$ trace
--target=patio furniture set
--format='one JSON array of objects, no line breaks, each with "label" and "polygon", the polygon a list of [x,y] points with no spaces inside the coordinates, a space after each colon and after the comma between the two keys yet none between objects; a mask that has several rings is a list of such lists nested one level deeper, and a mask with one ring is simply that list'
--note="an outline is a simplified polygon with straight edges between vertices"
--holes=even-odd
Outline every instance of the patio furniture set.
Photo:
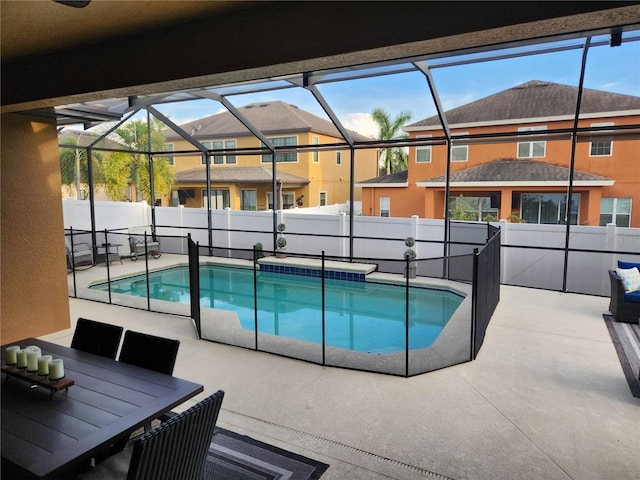
[{"label": "patio furniture set", "polygon": [[[100,263],[119,261],[122,263],[119,248],[123,245],[116,243],[103,243],[98,245],[95,257],[92,246],[86,242],[80,242],[72,244],[65,235],[65,246],[67,262],[67,269],[70,270],[83,266],[90,267]],[[135,234],[131,233],[128,237],[130,252],[130,261],[136,261],[140,257],[148,255],[156,259],[161,257],[160,242],[159,238],[155,240],[149,235],[144,232],[141,234]]]},{"label": "patio furniture set", "polygon": [[[65,378],[74,379],[69,388],[53,396],[23,375],[15,380],[7,374],[2,391],[2,472],[10,478],[80,478],[85,479],[104,478],[104,472],[109,472],[108,478],[121,478],[113,475],[121,471],[123,479],[157,479],[167,478],[194,479],[203,477],[209,447],[224,395],[220,390],[180,414],[172,414],[171,409],[203,391],[203,385],[172,377],[180,341],[127,330],[120,346],[124,328],[87,319],[79,318],[70,348],[29,337],[17,343],[37,346],[42,352],[64,360]],[[2,365],[7,364],[7,345],[2,350]],[[152,419],[162,419],[159,426],[150,429]],[[131,437],[140,427],[145,427],[145,433]]]}]

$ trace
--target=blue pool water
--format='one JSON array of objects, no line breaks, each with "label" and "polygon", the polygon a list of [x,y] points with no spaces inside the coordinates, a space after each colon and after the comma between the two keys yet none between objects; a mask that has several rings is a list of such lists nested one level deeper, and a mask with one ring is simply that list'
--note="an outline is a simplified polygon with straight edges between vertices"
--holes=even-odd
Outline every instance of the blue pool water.
[{"label": "blue pool water", "polygon": [[[325,279],[325,320],[327,345],[351,350],[374,353],[389,353],[405,350],[405,285]],[[258,332],[318,343],[322,343],[322,309],[321,278],[266,272],[259,272],[257,286]],[[203,265],[200,269],[200,306],[236,311],[243,329],[255,331],[254,298],[254,270],[213,265]],[[411,287],[409,297],[409,345],[410,349],[428,348],[432,344],[464,298],[460,295],[449,291],[430,288]],[[149,290],[153,299],[190,303],[188,266],[181,266],[150,273]],[[112,292],[146,297],[147,291],[145,274],[112,281]],[[91,288],[107,290],[106,283]]]}]

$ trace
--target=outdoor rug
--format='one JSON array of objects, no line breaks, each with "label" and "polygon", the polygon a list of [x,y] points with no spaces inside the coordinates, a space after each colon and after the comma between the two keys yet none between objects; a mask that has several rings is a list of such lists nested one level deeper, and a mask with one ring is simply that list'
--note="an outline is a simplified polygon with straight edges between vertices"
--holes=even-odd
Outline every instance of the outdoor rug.
[{"label": "outdoor rug", "polygon": [[624,373],[630,388],[631,392],[634,397],[640,397],[640,325],[618,322],[615,321],[614,317],[608,314],[603,314],[604,319],[611,338],[617,353]]},{"label": "outdoor rug", "polygon": [[207,458],[206,478],[213,480],[313,480],[318,480],[330,465],[325,464],[303,456],[258,441],[249,437],[216,427]]}]

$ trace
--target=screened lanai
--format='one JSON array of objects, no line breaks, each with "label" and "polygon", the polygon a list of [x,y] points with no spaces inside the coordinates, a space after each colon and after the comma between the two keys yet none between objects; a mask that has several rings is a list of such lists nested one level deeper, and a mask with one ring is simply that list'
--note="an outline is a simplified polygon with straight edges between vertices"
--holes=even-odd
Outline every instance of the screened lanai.
[{"label": "screened lanai", "polygon": [[[399,176],[405,179],[389,187],[429,185],[432,179],[419,176],[418,166],[427,151],[443,177],[439,184],[444,205],[454,206],[461,191],[473,199],[492,201],[501,195],[488,180],[469,195],[451,180],[474,147],[502,149],[505,144],[518,144],[517,161],[527,146],[534,161],[565,166],[558,179],[540,178],[540,188],[522,187],[530,213],[532,197],[536,208],[555,208],[553,241],[503,241],[503,247],[515,254],[529,253],[553,263],[553,281],[546,275],[540,280],[522,279],[546,263],[519,264],[504,283],[604,294],[603,285],[585,286],[572,280],[571,263],[592,263],[605,252],[609,255],[638,255],[628,234],[635,238],[640,201],[637,155],[624,154],[626,176],[598,175],[584,181],[586,163],[576,154],[585,145],[604,147],[605,159],[589,154],[590,162],[610,161],[612,145],[632,151],[640,132],[640,32],[635,25],[608,32],[596,31],[461,50],[449,50],[427,55],[239,83],[55,107],[55,115],[60,128],[82,125],[86,134],[76,133],[76,142],[60,146],[69,149],[81,146],[91,160],[74,172],[74,183],[86,186],[91,223],[88,230],[100,230],[94,202],[100,186],[92,170],[95,158],[123,151],[140,153],[151,173],[155,164],[168,161],[182,180],[199,171],[202,184],[173,185],[173,193],[158,194],[153,174],[146,173],[151,230],[157,230],[156,208],[179,205],[185,196],[203,194],[199,207],[207,210],[207,244],[216,247],[213,210],[267,210],[272,217],[269,247],[275,251],[282,214],[292,207],[308,208],[333,203],[331,189],[342,188],[340,200],[348,221],[342,234],[349,246],[338,254],[348,258],[367,257],[353,221],[360,216],[394,217],[393,210],[375,212],[376,203],[365,212],[361,210],[371,189]],[[465,105],[484,101],[529,82],[563,87],[570,93],[564,100],[572,109],[544,112],[545,118],[523,118],[518,110],[527,111],[531,105],[508,105],[509,117],[458,121],[455,113]],[[453,208],[442,208],[442,213],[430,218],[443,222],[437,238],[417,238],[418,242],[437,241],[439,256],[469,250],[451,235],[459,220]],[[152,128],[147,128],[148,141],[124,142],[116,132],[135,122],[160,124],[164,141],[151,141]],[[216,183],[217,172],[240,172],[245,166],[244,177],[233,176],[240,187],[241,202],[233,208]],[[390,135],[371,118],[376,107],[387,114],[386,120],[407,112],[410,117]],[[395,196],[380,198],[403,203],[435,202],[431,196]],[[623,195],[613,198],[601,193],[602,185],[626,184]],[[255,172],[245,168],[256,157],[263,187],[247,186]],[[604,240],[597,249],[584,239],[600,226]],[[605,99],[611,95],[623,100],[621,110],[612,113]],[[627,228],[613,240],[605,227],[610,222]],[[430,118],[438,119],[427,133],[411,126]],[[487,204],[489,221],[499,221],[498,210]],[[187,158],[195,168],[179,172],[178,165]],[[533,92],[527,101],[543,103],[543,95]],[[327,164],[340,164],[340,171],[315,168]],[[288,232],[303,239],[320,232]],[[288,123],[288,115],[305,116],[299,123]],[[298,179],[289,193],[283,179]],[[292,108],[267,114],[278,103]],[[417,209],[404,217],[427,217]],[[527,191],[543,192],[542,201]],[[607,113],[613,121],[595,121]],[[535,153],[541,147],[551,159]],[[471,128],[485,122],[489,129]],[[528,235],[516,232],[510,238]],[[318,177],[325,181],[317,189]],[[301,245],[294,251],[306,253]]]}]

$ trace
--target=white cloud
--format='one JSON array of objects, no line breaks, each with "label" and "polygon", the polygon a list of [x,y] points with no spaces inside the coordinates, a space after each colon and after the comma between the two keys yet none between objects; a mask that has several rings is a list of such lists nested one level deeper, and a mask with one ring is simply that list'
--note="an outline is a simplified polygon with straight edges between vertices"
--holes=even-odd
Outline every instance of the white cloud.
[{"label": "white cloud", "polygon": [[367,113],[350,113],[339,116],[345,128],[356,132],[362,135],[368,136],[372,138],[376,138],[378,134],[378,126],[373,120],[371,115]]},{"label": "white cloud", "polygon": [[620,82],[609,82],[600,86],[599,89],[602,90],[608,91],[609,90],[615,90],[620,84]]}]

